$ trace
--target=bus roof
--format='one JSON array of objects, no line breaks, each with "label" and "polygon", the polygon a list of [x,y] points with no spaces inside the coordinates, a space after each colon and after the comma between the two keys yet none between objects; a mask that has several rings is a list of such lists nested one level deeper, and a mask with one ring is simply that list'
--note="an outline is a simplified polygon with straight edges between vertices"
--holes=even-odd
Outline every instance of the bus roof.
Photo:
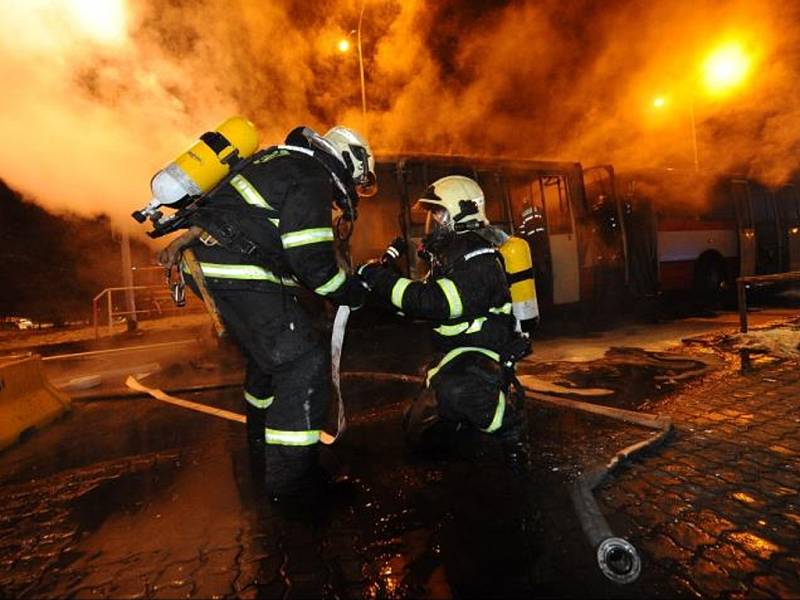
[{"label": "bus roof", "polygon": [[453,164],[462,164],[487,169],[493,169],[551,171],[567,171],[582,170],[580,162],[534,160],[536,159],[493,157],[424,153],[392,154],[376,154],[376,163],[385,163],[425,162],[442,165]]}]

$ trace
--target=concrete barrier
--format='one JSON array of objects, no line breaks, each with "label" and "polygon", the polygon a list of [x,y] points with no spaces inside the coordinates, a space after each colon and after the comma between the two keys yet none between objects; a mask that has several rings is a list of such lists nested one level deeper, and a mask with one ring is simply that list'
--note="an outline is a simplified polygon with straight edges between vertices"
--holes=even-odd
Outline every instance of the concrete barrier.
[{"label": "concrete barrier", "polygon": [[37,354],[27,358],[12,361],[0,362],[0,451],[17,442],[23,432],[44,426],[71,408],[70,397],[59,391],[48,381],[43,372],[41,358]]}]

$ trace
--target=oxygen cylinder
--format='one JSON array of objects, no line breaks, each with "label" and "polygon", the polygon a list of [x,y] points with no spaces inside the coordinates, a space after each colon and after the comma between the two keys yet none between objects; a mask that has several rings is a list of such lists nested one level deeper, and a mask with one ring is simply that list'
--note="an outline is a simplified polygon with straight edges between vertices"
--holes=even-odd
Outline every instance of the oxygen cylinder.
[{"label": "oxygen cylinder", "polygon": [[204,133],[194,145],[153,177],[151,184],[153,199],[151,205],[169,205],[177,203],[186,197],[198,196],[210,190],[226,176],[233,165],[240,160],[248,157],[254,153],[258,145],[258,134],[253,124],[244,117],[234,116],[221,123],[215,130]]},{"label": "oxygen cylinder", "polygon": [[517,237],[511,236],[498,248],[504,260],[507,279],[512,299],[512,310],[524,330],[532,328],[539,317],[539,312],[530,247],[526,241]]}]

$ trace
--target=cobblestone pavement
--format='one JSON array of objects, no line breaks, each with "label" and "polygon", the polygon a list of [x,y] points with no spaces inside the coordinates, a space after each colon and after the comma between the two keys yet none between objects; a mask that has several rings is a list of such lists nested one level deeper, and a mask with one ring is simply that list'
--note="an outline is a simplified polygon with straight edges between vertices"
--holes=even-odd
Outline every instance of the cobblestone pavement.
[{"label": "cobblestone pavement", "polygon": [[665,402],[658,410],[672,416],[676,431],[665,445],[634,463],[603,487],[598,495],[616,533],[624,535],[645,553],[641,585],[646,588],[649,582],[668,581],[671,593],[709,597],[800,597],[800,386],[800,364],[791,361],[756,368],[747,374],[725,374]]},{"label": "cobblestone pavement", "polygon": [[[485,436],[444,458],[417,457],[406,452],[399,426],[403,406],[414,389],[397,383],[347,384],[349,430],[336,446],[326,450],[323,463],[340,482],[327,490],[322,507],[273,507],[255,488],[247,463],[243,427],[145,399],[79,403],[71,415],[0,456],[0,597],[105,597],[124,598],[223,597],[303,598],[505,597],[800,597],[800,479],[797,464],[800,417],[800,371],[796,363],[755,364],[755,370],[743,377],[728,369],[691,384],[670,384],[666,400],[652,383],[652,372],[603,364],[575,366],[578,381],[601,376],[619,392],[613,401],[629,407],[647,398],[647,410],[672,415],[677,430],[662,446],[621,469],[597,494],[614,533],[629,538],[642,552],[644,564],[640,581],[621,589],[600,576],[569,499],[567,484],[587,466],[648,435],[649,431],[605,418],[530,403],[528,409],[533,445],[534,473],[523,487],[501,465],[498,448]],[[230,410],[241,410],[241,393],[234,389],[189,397]]]}]

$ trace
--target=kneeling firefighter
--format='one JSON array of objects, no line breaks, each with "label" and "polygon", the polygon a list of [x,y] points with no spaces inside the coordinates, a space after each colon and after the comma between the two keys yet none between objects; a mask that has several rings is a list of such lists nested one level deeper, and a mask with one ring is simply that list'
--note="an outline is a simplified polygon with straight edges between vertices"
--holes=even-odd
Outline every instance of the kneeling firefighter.
[{"label": "kneeling firefighter", "polygon": [[382,262],[372,261],[358,268],[358,273],[375,295],[407,317],[433,320],[438,324],[433,328],[435,347],[440,356],[427,373],[425,388],[406,412],[403,423],[408,442],[413,445],[434,443],[445,429],[456,429],[466,424],[499,437],[509,466],[517,470],[524,470],[527,460],[525,427],[522,407],[518,405],[519,386],[515,385],[516,394],[510,394],[515,362],[530,352],[530,341],[520,330],[512,309],[512,300],[502,256],[498,249],[509,237],[490,225],[485,215],[483,191],[474,180],[461,176],[447,176],[431,184],[419,200],[419,205],[428,211],[426,232],[419,255],[430,262],[430,272],[424,280],[414,281],[401,276],[386,258],[397,257],[403,246],[401,238],[392,243]]},{"label": "kneeling firefighter", "polygon": [[[359,196],[371,195],[375,189],[374,159],[368,143],[352,129],[336,126],[323,136],[308,128],[296,128],[287,138],[285,144],[260,150],[231,169],[217,186],[180,214],[181,227],[189,230],[160,253],[160,262],[169,267],[179,262],[184,249],[192,250],[206,290],[211,297],[225,327],[244,352],[248,363],[244,385],[249,449],[256,469],[265,469],[268,489],[277,496],[301,492],[314,479],[321,428],[327,413],[330,382],[328,350],[299,299],[305,288],[335,304],[359,307],[367,294],[363,282],[340,267],[335,256],[332,209],[335,204],[344,220],[354,221]],[[184,259],[183,270],[189,284],[198,292],[191,266]],[[224,146],[225,140],[211,138],[207,141]]]}]

